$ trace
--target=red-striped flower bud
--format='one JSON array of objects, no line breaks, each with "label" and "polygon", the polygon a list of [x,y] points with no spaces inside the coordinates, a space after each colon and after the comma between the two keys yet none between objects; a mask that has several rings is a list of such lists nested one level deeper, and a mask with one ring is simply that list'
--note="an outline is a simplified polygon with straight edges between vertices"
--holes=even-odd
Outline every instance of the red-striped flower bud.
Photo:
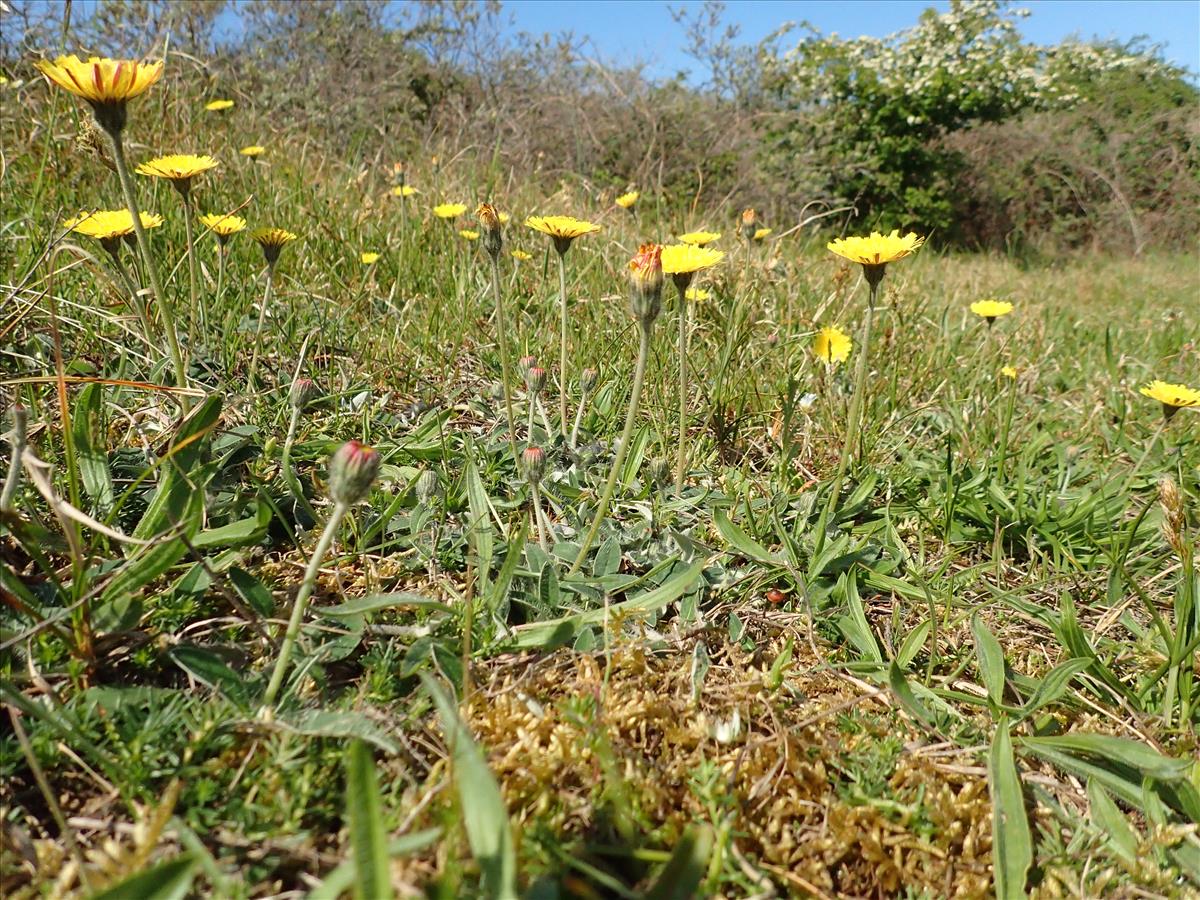
[{"label": "red-striped flower bud", "polygon": [[547,374],[545,369],[537,366],[532,366],[526,372],[526,382],[528,390],[535,395],[540,393],[544,390],[547,380]]},{"label": "red-striped flower bud", "polygon": [[356,440],[351,440],[341,446],[330,460],[328,485],[330,497],[337,503],[351,505],[355,504],[366,498],[376,478],[380,464],[380,457],[377,451]]},{"label": "red-striped flower bud", "polygon": [[530,483],[535,485],[540,482],[544,474],[547,460],[546,455],[540,447],[530,446],[525,449],[522,454],[522,465],[527,479]]},{"label": "red-striped flower bud", "polygon": [[663,285],[662,246],[652,243],[640,245],[638,252],[629,264],[630,292],[630,301],[635,316],[646,325],[652,323],[661,312],[661,296]]}]

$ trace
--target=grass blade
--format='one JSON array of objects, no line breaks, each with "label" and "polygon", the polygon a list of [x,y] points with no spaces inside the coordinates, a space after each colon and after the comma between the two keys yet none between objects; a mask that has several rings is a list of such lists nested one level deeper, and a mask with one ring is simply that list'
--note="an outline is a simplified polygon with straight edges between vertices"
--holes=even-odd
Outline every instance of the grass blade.
[{"label": "grass blade", "polygon": [[1003,718],[997,728],[991,744],[988,760],[988,777],[993,809],[993,859],[995,892],[998,900],[1019,900],[1026,896],[1025,887],[1026,874],[1033,860],[1032,840],[1025,808],[1021,782],[1015,763],[1008,721]]},{"label": "grass blade", "polygon": [[376,771],[370,750],[362,740],[353,740],[348,748],[346,762],[346,814],[356,874],[354,881],[354,895],[357,900],[387,900],[392,897],[386,832]]}]

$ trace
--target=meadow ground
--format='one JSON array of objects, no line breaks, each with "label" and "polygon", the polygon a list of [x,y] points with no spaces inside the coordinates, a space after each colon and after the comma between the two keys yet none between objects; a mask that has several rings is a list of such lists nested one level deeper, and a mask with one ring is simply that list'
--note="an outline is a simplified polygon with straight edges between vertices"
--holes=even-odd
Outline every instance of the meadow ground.
[{"label": "meadow ground", "polygon": [[[1138,390],[1154,379],[1198,385],[1200,261],[1194,256],[1008,258],[940,253],[934,242],[888,265],[874,312],[858,428],[850,427],[868,292],[861,267],[825,250],[828,234],[773,221],[761,241],[739,237],[739,207],[700,209],[643,193],[628,210],[576,179],[548,197],[468,154],[408,163],[404,198],[390,163],[326,156],[299,142],[273,144],[237,115],[162,89],[130,105],[130,164],[179,148],[213,154],[220,164],[193,180],[194,212],[245,216],[224,254],[197,218],[189,258],[186,206],[167,180],[133,175],[139,203],[164,219],[147,233],[162,295],[132,241],[103,245],[62,227],[78,211],[123,206],[110,146],[71,97],[28,82],[4,127],[0,388],[21,465],[0,499],[3,701],[13,727],[1,735],[5,896],[284,896],[768,897],[1183,896],[1200,889],[1196,534],[1200,409],[1172,414]],[[686,336],[689,382],[679,386],[679,298],[668,276],[630,437],[619,448],[639,347],[627,272],[639,245],[706,226],[726,256],[697,275]],[[559,257],[525,217],[568,213],[600,225],[565,253],[567,373],[562,377]],[[474,207],[487,200],[510,214],[499,259],[500,317]],[[294,232],[270,272],[249,231],[262,225]],[[813,350],[820,329],[836,326],[853,341],[845,360],[823,361]],[[591,548],[579,553],[616,457],[615,490]],[[351,438],[379,453],[367,485],[353,482],[369,451],[328,461]],[[189,387],[180,391],[166,331],[173,310]],[[303,612],[289,665],[277,665],[294,609]],[[992,322],[969,309],[987,297],[1014,305]],[[501,349],[507,347],[514,419],[510,442]],[[443,220],[434,204],[464,204]]]}]

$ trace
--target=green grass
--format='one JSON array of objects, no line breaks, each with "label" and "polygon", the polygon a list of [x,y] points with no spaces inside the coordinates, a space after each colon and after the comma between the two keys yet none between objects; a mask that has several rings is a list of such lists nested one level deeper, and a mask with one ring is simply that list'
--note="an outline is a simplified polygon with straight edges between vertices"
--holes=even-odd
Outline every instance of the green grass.
[{"label": "green grass", "polygon": [[[21,724],[0,735],[5,895],[41,896],[56,882],[83,896],[138,876],[137,895],[190,883],[196,895],[253,896],[417,891],[436,896],[701,896],[989,894],[999,860],[1001,895],[1177,893],[1200,887],[1200,771],[1197,767],[1195,514],[1200,458],[1196,411],[1168,421],[1136,388],[1152,378],[1196,383],[1195,257],[1064,258],[1047,265],[926,250],[889,267],[876,316],[861,432],[845,434],[853,361],[830,372],[809,352],[815,330],[835,323],[857,340],[867,294],[858,271],[823,251],[824,235],[777,232],[746,259],[733,207],[677,215],[687,198],[642,198],[634,215],[568,181],[555,198],[537,197],[467,153],[435,171],[413,159],[408,180],[423,192],[402,206],[375,160],[327,158],[296,136],[269,141],[250,110],[205,115],[197,97],[166,83],[131,108],[131,161],[178,150],[214,153],[223,163],[195,188],[201,212],[230,211],[302,235],[282,252],[263,334],[254,333],[265,283],[261,252],[236,235],[219,297],[213,237],[198,233],[201,309],[190,309],[180,205],[167,187],[137,179],[142,204],[167,218],[150,236],[190,361],[193,412],[183,419],[162,334],[145,339],[102,250],[58,226],[78,209],[121,205],[115,176],[67,137],[82,110],[37,84],[8,84],[31,112],[6,117],[0,370],[7,425],[16,401],[28,408],[28,451],[52,466],[42,493],[27,475],[0,519],[0,666],[5,712]],[[692,308],[688,487],[674,499],[677,399],[673,289],[656,327],[642,406],[609,513],[579,574],[567,574],[596,506],[623,422],[638,340],[623,273],[638,244],[700,226],[725,231],[726,261],[701,281],[714,298]],[[550,457],[540,494],[551,525],[549,550],[539,548],[528,486],[509,451],[487,257],[428,211],[439,201],[491,201],[514,215],[504,238],[534,258],[501,263],[514,355],[534,354],[551,373],[531,437]],[[375,446],[384,462],[370,498],[350,511],[320,569],[302,637],[274,709],[259,710],[292,602],[332,504],[325,498],[326,460],[348,438]],[[577,240],[568,258],[572,371],[599,370],[575,452],[557,435],[558,281],[546,239],[519,224],[530,213],[567,213],[599,221],[604,231]],[[293,378],[313,378],[323,397],[302,412],[285,462]],[[1182,531],[1171,546],[1157,484],[1167,476],[1182,490]],[[821,524],[844,441],[858,451],[835,516]],[[966,306],[992,295],[1017,307],[989,330]],[[518,445],[526,444],[527,392],[517,389]],[[250,164],[235,149],[267,143],[265,161]],[[71,518],[65,500],[109,531]],[[246,383],[257,344],[260,384]]]}]

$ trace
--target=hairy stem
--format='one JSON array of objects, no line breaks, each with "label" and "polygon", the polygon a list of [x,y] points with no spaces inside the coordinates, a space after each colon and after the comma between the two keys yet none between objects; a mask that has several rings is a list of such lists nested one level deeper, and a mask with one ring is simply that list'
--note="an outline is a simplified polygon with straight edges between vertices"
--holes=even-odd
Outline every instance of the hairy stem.
[{"label": "hairy stem", "polygon": [[498,253],[491,256],[491,285],[496,311],[499,336],[499,349],[501,360],[502,381],[510,449],[515,464],[519,462],[515,431],[512,398],[512,382],[511,378],[506,315],[500,283]]}]

